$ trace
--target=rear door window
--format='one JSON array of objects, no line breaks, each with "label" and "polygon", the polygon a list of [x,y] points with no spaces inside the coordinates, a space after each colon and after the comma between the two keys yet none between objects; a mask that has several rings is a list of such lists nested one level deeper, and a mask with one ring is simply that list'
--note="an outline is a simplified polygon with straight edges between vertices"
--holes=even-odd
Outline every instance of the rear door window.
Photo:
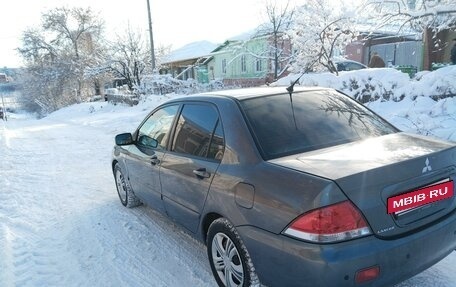
[{"label": "rear door window", "polygon": [[218,113],[214,106],[207,104],[185,104],[177,121],[176,130],[172,146],[172,151],[179,153],[186,154],[198,157],[220,160],[223,154],[224,144],[224,137],[222,128]]}]

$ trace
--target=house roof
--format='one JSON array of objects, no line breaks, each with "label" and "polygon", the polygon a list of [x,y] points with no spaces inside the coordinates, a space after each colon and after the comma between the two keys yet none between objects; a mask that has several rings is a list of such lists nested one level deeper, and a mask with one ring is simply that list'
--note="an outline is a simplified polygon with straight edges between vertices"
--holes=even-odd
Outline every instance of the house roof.
[{"label": "house roof", "polygon": [[254,38],[257,33],[257,29],[253,29],[234,36],[229,38],[227,41],[247,41],[253,38]]},{"label": "house roof", "polygon": [[170,63],[187,60],[196,59],[207,56],[215,49],[220,45],[212,43],[208,41],[200,41],[196,42],[190,43],[180,48],[173,51],[164,57],[163,63],[165,64]]},{"label": "house roof", "polygon": [[167,64],[189,60],[194,60],[205,57],[209,57],[223,49],[227,46],[234,43],[238,43],[248,41],[255,38],[264,37],[265,33],[261,31],[266,25],[267,23],[261,25],[256,28],[231,37],[224,42],[219,44],[215,44],[208,41],[203,41],[193,42],[186,45],[178,49],[172,51],[167,55],[163,59],[162,63]]},{"label": "house roof", "polygon": [[372,38],[381,38],[396,37],[396,38],[400,37],[405,38],[411,40],[422,40],[422,33],[412,29],[409,27],[403,27],[399,25],[395,24],[383,25],[379,27],[375,27],[374,23],[365,23],[363,24],[356,24],[356,28],[359,33],[365,36]]}]

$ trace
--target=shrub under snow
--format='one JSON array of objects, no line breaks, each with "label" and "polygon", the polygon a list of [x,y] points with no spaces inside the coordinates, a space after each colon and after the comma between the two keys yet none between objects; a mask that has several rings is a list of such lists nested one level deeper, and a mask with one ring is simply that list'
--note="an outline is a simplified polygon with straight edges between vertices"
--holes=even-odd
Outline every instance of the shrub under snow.
[{"label": "shrub under snow", "polygon": [[[439,99],[456,96],[456,66],[447,66],[432,72],[420,73],[414,78],[410,79],[408,75],[392,68],[367,69],[345,72],[340,72],[339,76],[329,73],[318,73],[306,74],[302,76],[299,82],[301,86],[319,86],[337,89],[364,103],[380,100],[383,101],[400,101],[406,98],[414,99],[421,96],[430,97],[434,99]],[[288,85],[300,75],[290,75],[276,82],[275,85]]]}]

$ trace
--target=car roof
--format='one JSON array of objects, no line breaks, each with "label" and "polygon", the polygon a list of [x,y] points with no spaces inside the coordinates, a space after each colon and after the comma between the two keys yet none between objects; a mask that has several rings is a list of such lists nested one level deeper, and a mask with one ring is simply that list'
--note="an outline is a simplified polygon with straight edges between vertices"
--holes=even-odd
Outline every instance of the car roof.
[{"label": "car roof", "polygon": [[346,59],[342,59],[344,60],[335,60],[334,63],[352,63],[361,65],[367,67],[366,65],[360,62],[352,60]]},{"label": "car roof", "polygon": [[[251,98],[266,96],[282,94],[288,94],[287,87],[285,86],[281,86],[277,87],[262,87],[248,88],[225,90],[217,91],[205,93],[200,95],[211,96],[221,96],[235,98],[239,100],[243,100]],[[328,88],[316,87],[307,87],[295,86],[293,93],[297,93],[314,91],[329,90],[333,90]]]}]

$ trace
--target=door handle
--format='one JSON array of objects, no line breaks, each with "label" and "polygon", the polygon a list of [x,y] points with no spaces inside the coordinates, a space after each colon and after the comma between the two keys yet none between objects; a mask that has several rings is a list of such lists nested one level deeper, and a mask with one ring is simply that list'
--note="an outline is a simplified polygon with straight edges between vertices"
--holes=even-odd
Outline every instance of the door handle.
[{"label": "door handle", "polygon": [[209,178],[211,175],[210,173],[206,171],[206,168],[198,168],[200,169],[193,170],[193,172],[197,177],[201,179],[205,178]]},{"label": "door handle", "polygon": [[154,165],[158,165],[156,164],[160,163],[160,161],[156,155],[153,155],[150,159],[151,164]]}]

